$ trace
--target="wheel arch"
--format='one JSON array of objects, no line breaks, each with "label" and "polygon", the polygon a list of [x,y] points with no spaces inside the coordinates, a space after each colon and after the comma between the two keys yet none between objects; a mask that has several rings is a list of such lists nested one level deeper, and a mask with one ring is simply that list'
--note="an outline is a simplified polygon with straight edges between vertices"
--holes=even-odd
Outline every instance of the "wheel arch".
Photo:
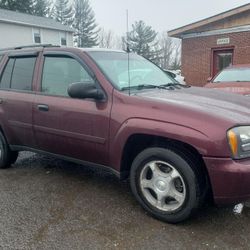
[{"label": "wheel arch", "polygon": [[153,145],[159,145],[166,144],[166,142],[175,142],[183,145],[187,145],[200,155],[207,155],[211,149],[214,149],[214,144],[207,135],[201,132],[192,128],[177,124],[153,120],[144,119],[140,118],[134,118],[128,120],[124,122],[116,132],[111,129],[109,154],[110,164],[113,168],[120,172],[124,172],[124,161],[126,157],[124,157],[129,150],[129,148],[133,147],[133,155],[135,151],[137,153],[147,147]]},{"label": "wheel arch", "polygon": [[124,146],[122,154],[120,169],[121,172],[126,172],[126,170],[130,168],[132,162],[137,155],[145,149],[149,147],[162,147],[170,149],[177,151],[182,155],[181,151],[188,153],[192,156],[197,156],[205,164],[200,153],[199,154],[198,150],[191,145],[177,140],[160,136],[159,136],[144,134],[137,133],[130,136],[127,140]]}]

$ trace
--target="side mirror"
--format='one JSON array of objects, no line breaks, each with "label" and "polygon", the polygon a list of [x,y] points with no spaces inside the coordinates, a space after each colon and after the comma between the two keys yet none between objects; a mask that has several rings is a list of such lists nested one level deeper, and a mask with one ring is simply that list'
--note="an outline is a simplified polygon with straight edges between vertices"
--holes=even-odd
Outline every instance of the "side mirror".
[{"label": "side mirror", "polygon": [[77,83],[72,83],[68,88],[68,95],[72,98],[86,99],[89,98],[94,99],[99,101],[104,99],[105,98],[105,94],[104,93],[101,89],[97,89],[94,83],[92,82],[79,82]]},{"label": "side mirror", "polygon": [[207,80],[207,83],[210,83],[212,81],[213,77],[209,77]]},{"label": "side mirror", "polygon": [[166,70],[164,70],[165,74],[166,74],[171,77],[175,79],[177,76],[176,74],[170,71]]}]

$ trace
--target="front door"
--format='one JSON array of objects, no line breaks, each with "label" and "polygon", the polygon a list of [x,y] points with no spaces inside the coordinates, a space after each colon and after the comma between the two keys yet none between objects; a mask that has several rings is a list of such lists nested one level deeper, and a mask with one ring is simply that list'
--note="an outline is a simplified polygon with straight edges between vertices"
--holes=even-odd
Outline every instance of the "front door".
[{"label": "front door", "polygon": [[68,55],[57,55],[56,53],[44,56],[44,60],[41,81],[40,94],[37,94],[34,104],[34,129],[38,149],[52,153],[87,161],[102,164],[107,163],[108,142],[107,144],[109,129],[109,117],[111,106],[109,102],[97,102],[91,99],[86,100],[80,99],[74,99],[69,97],[67,91],[69,84],[79,82],[85,82],[94,81],[85,68],[83,63]]},{"label": "front door", "polygon": [[226,49],[224,50],[214,50],[213,53],[213,77],[223,69],[231,65],[232,65],[233,61],[233,49]]}]

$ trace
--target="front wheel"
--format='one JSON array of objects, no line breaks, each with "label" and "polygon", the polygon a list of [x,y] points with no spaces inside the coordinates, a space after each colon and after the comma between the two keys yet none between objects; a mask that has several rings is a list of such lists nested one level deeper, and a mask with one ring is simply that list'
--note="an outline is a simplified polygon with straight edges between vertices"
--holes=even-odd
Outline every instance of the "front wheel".
[{"label": "front wheel", "polygon": [[135,159],[131,167],[130,182],[132,191],[136,198],[145,210],[158,219],[171,223],[177,223],[185,220],[191,216],[194,212],[200,206],[202,193],[201,186],[199,183],[197,172],[192,165],[190,161],[185,160],[181,155],[176,152],[169,149],[161,148],[148,148],[139,154]]}]

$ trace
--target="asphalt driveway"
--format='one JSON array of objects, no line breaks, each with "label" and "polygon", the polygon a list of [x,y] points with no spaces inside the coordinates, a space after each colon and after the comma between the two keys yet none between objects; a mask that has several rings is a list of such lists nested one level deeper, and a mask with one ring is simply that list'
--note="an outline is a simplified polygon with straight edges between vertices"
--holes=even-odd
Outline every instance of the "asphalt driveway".
[{"label": "asphalt driveway", "polygon": [[156,220],[148,216],[137,203],[131,194],[128,181],[121,182],[109,173],[42,156],[28,153],[22,153],[17,162],[12,168],[0,171],[0,249],[7,249],[250,249],[250,208],[245,208],[242,215],[236,217],[230,208],[219,208],[208,207],[203,209],[198,216],[187,222],[179,225],[170,225]]}]

